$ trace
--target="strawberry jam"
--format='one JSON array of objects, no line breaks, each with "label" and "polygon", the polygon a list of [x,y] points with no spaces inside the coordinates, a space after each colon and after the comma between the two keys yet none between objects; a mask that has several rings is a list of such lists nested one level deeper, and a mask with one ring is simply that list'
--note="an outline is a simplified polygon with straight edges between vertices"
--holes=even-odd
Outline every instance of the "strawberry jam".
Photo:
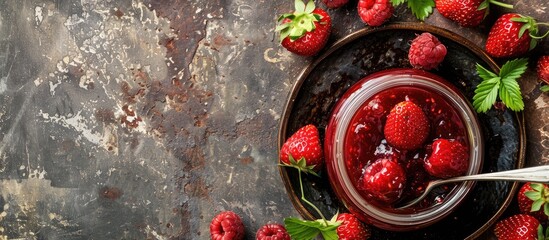
[{"label": "strawberry jam", "polygon": [[[350,211],[355,213],[365,221],[384,229],[403,231],[418,228],[432,224],[450,213],[452,209],[460,203],[472,186],[471,182],[445,185],[431,191],[428,197],[415,206],[404,209],[397,209],[398,205],[409,201],[420,195],[429,181],[438,179],[425,170],[426,161],[433,151],[433,142],[439,139],[445,139],[451,142],[458,142],[463,148],[464,158],[468,162],[466,174],[474,174],[479,172],[482,161],[481,147],[482,141],[477,119],[469,104],[456,88],[441,78],[428,72],[412,69],[392,69],[373,74],[363,79],[346,91],[335,106],[326,129],[325,146],[326,163],[331,185],[340,199]],[[387,116],[396,105],[411,105],[402,102],[412,102],[413,108],[420,116],[422,129],[426,129],[427,133],[422,133],[419,141],[412,136],[405,134],[413,143],[413,147],[392,146],[386,138],[384,131],[400,132],[387,127]],[[397,163],[400,167],[388,167],[375,174],[370,174],[370,166],[377,162],[389,160]],[[377,197],[389,187],[398,190],[397,185],[404,187],[397,200]],[[392,176],[385,171],[398,170],[393,176],[401,176],[399,172],[403,169],[406,179],[402,181],[396,177],[390,178],[379,178],[387,182],[372,182],[373,176]],[[429,127],[423,128],[425,116]],[[401,117],[398,121],[405,121],[407,117]],[[405,127],[413,132],[417,129]],[[404,144],[407,139],[400,139]]]},{"label": "strawberry jam", "polygon": [[[434,140],[439,138],[452,139],[460,142],[465,146],[469,146],[465,127],[456,109],[452,107],[448,101],[441,96],[420,88],[404,86],[392,88],[379,93],[367,100],[359,109],[352,118],[344,140],[345,151],[343,153],[350,179],[364,197],[368,197],[360,183],[365,168],[377,160],[385,158],[391,158],[398,162],[405,170],[407,177],[406,188],[400,201],[406,201],[406,198],[417,196],[422,193],[427,182],[432,179],[424,170],[423,163],[431,148],[431,144]],[[394,106],[403,101],[410,101],[421,107],[429,121],[430,131],[424,146],[413,150],[404,150],[392,147],[384,138],[383,130],[388,113]],[[444,198],[450,188],[445,191],[440,191],[425,200],[434,203],[435,199]]]}]

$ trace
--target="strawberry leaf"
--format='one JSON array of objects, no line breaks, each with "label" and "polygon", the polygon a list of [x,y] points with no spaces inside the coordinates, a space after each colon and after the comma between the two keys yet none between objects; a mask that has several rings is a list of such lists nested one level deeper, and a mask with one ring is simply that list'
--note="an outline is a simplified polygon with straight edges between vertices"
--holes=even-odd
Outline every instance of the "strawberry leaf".
[{"label": "strawberry leaf", "polygon": [[317,237],[320,232],[320,227],[323,227],[320,223],[312,221],[307,221],[296,218],[285,218],[284,223],[287,230],[292,239],[296,239],[311,240]]},{"label": "strawberry leaf", "polygon": [[308,240],[316,238],[320,233],[327,240],[337,240],[338,238],[336,229],[340,224],[339,222],[335,222],[327,221],[320,219],[313,221],[303,220],[296,218],[285,218],[284,221],[285,226],[292,239],[299,239]]},{"label": "strawberry leaf", "polygon": [[393,4],[392,5],[396,7],[397,6],[402,4],[406,2],[406,0],[391,0],[389,1]]},{"label": "strawberry leaf", "polygon": [[543,85],[545,86],[541,86],[540,89],[541,91],[545,92],[549,92],[549,85]]},{"label": "strawberry leaf", "polygon": [[408,6],[417,19],[423,21],[427,17],[433,12],[433,8],[435,4],[433,0],[407,0],[408,4]]},{"label": "strawberry leaf", "polygon": [[473,98],[473,105],[477,112],[484,112],[488,111],[497,99],[498,95],[504,104],[514,111],[519,111],[524,109],[524,105],[519,84],[517,83],[517,79],[524,73],[527,68],[528,59],[524,58],[517,59],[506,62],[501,68],[499,76],[483,67],[479,64],[476,64],[477,72],[483,80],[477,87],[475,90],[475,94]]},{"label": "strawberry leaf", "polygon": [[398,6],[407,2],[408,8],[410,8],[414,16],[419,20],[424,21],[426,17],[427,17],[431,14],[432,14],[435,4],[433,0],[390,0],[390,1],[394,7]]},{"label": "strawberry leaf", "polygon": [[502,100],[511,110],[515,111],[519,111],[524,109],[524,104],[521,93],[519,83],[518,85],[517,79],[526,71],[528,62],[528,58],[521,58],[506,62],[502,67],[500,71],[501,82],[501,86],[499,94]]},{"label": "strawberry leaf", "polygon": [[305,3],[301,0],[295,0],[294,3],[296,12],[304,12],[306,11],[306,7]]},{"label": "strawberry leaf", "polygon": [[[548,216],[549,216],[549,204],[545,204],[544,207],[544,214]],[[549,236],[549,227],[548,229],[548,238]]]},{"label": "strawberry leaf", "polygon": [[497,99],[498,91],[500,85],[500,81],[499,77],[495,77],[497,78],[492,78],[484,81],[480,83],[475,91],[475,94],[473,98],[473,105],[477,112],[486,112],[490,109]]}]

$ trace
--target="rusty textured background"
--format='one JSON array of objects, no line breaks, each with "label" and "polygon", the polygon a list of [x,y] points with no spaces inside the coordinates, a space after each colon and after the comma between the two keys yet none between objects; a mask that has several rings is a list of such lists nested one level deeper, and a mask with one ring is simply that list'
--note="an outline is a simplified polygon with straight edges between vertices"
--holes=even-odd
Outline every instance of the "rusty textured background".
[{"label": "rusty textured background", "polygon": [[[209,221],[219,211],[232,210],[241,215],[246,226],[248,239],[253,239],[256,230],[268,221],[281,222],[284,217],[297,215],[288,198],[278,174],[276,138],[278,123],[286,98],[299,72],[314,59],[295,56],[279,46],[274,29],[277,16],[293,9],[293,1],[197,0],[164,1],[147,0],[0,0],[0,157],[0,239],[209,239]],[[528,144],[527,165],[546,164],[549,160],[549,95],[541,93],[534,71],[530,69],[521,82],[526,104]],[[343,8],[329,11],[334,23],[330,43],[354,31],[365,27],[356,13],[357,0],[352,0]],[[475,29],[461,28],[435,12],[425,23],[445,27],[483,46],[489,28],[501,10],[495,7],[483,24]],[[549,3],[544,0],[516,1],[514,11],[548,22]],[[405,7],[398,7],[391,21],[416,21]],[[532,64],[540,54],[549,54],[549,45],[545,40],[530,55]]]}]

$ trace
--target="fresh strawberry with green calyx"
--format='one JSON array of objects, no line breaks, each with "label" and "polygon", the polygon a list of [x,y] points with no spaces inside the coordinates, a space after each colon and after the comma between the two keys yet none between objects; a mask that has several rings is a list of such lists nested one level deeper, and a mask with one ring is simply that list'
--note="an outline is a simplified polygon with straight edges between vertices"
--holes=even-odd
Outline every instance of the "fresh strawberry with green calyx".
[{"label": "fresh strawberry with green calyx", "polygon": [[312,56],[318,53],[326,44],[329,38],[331,31],[331,19],[327,12],[320,8],[316,8],[313,0],[309,0],[306,5],[302,0],[295,0],[295,12],[281,15],[278,19],[278,25],[275,30],[280,32],[280,37],[281,45],[289,51],[302,56]]},{"label": "fresh strawberry with green calyx", "polygon": [[542,223],[548,221],[549,211],[549,186],[541,183],[536,183],[528,182],[523,184],[518,193],[517,198],[519,209],[521,213],[528,214],[538,219]]},{"label": "fresh strawberry with green calyx", "polygon": [[494,73],[477,63],[476,67],[478,75],[483,79],[481,83],[477,85],[473,99],[473,105],[477,112],[482,113],[486,112],[494,106],[499,98],[503,103],[507,107],[514,111],[520,111],[524,109],[524,104],[521,92],[520,87],[517,81],[526,70],[528,63],[528,58],[521,58],[508,61],[501,68],[498,74]]},{"label": "fresh strawberry with green calyx", "polygon": [[296,168],[306,173],[311,173],[315,175],[321,170],[324,164],[323,151],[319,135],[318,129],[314,124],[309,124],[300,128],[287,139],[280,150],[280,160],[283,166],[288,166]]},{"label": "fresh strawberry with green calyx", "polygon": [[441,139],[434,140],[432,147],[432,151],[424,163],[425,170],[431,175],[438,178],[448,178],[460,176],[465,174],[469,167],[469,155],[468,148],[463,145],[459,142],[454,140]]},{"label": "fresh strawberry with green calyx", "polygon": [[504,58],[520,56],[526,53],[537,45],[537,41],[547,36],[549,32],[548,32],[541,36],[539,35],[539,29],[538,25],[547,23],[537,23],[536,20],[531,17],[514,13],[508,13],[499,17],[491,28],[485,46],[485,50],[490,56],[498,58]]},{"label": "fresh strawberry with green calyx", "polygon": [[354,215],[350,213],[341,213],[337,215],[337,221],[342,223],[337,228],[337,234],[339,240],[364,240],[368,239],[371,235],[370,230]]},{"label": "fresh strawberry with green calyx", "polygon": [[506,8],[513,8],[513,6],[509,4],[502,3],[494,0],[435,0],[435,5],[440,14],[445,17],[457,23],[461,26],[466,27],[474,27],[479,25],[489,13],[489,6],[493,4]]},{"label": "fresh strawberry with green calyx", "polygon": [[421,108],[411,101],[404,101],[397,104],[392,108],[387,116],[387,119],[384,128],[384,134],[387,141],[390,145],[400,150],[412,150],[421,147],[429,135],[429,120]]},{"label": "fresh strawberry with green calyx", "polygon": [[498,240],[541,240],[545,239],[543,232],[543,228],[539,221],[535,218],[529,215],[525,214],[516,214],[504,219],[497,222],[494,228],[494,232]]},{"label": "fresh strawberry with green calyx", "polygon": [[545,84],[540,89],[545,92],[549,92],[549,55],[544,55],[546,56],[541,56],[538,60],[536,67],[536,71],[539,79],[543,81]]}]

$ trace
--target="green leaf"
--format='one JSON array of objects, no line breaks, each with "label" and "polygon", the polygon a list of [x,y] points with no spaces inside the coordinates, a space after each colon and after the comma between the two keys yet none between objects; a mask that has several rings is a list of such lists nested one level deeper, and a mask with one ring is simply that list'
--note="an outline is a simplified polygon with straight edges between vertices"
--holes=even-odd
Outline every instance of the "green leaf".
[{"label": "green leaf", "polygon": [[477,71],[480,77],[484,80],[490,79],[493,78],[498,77],[498,75],[492,72],[485,68],[481,65],[477,63],[476,66]]},{"label": "green leaf", "polygon": [[524,194],[527,198],[533,201],[535,201],[541,199],[542,195],[540,192],[536,191],[526,191]]},{"label": "green leaf", "polygon": [[541,224],[540,224],[537,229],[538,240],[544,240],[545,238],[544,234],[543,233],[543,228]]},{"label": "green leaf", "polygon": [[306,240],[315,239],[320,233],[327,240],[337,240],[338,238],[336,228],[342,223],[338,222],[326,221],[324,219],[320,219],[313,221],[302,220],[297,218],[286,218],[284,220],[285,226],[292,239]]},{"label": "green leaf", "polygon": [[294,5],[296,12],[305,12],[306,7],[305,3],[301,0],[295,0]]},{"label": "green leaf", "polygon": [[544,203],[544,200],[543,199],[539,199],[537,200],[532,203],[531,210],[529,211],[534,212],[535,212],[540,210]]},{"label": "green leaf", "polygon": [[501,81],[501,86],[499,92],[500,98],[507,107],[514,111],[520,111],[524,109],[524,104],[521,93],[520,87],[515,79],[503,78]]},{"label": "green leaf", "polygon": [[484,9],[488,9],[490,2],[489,0],[486,0],[482,2],[477,9],[479,11]]},{"label": "green leaf", "polygon": [[307,221],[296,218],[285,218],[284,221],[285,227],[292,239],[296,239],[311,240],[317,237],[320,232],[320,228],[323,226],[319,223],[314,221]]},{"label": "green leaf", "polygon": [[526,71],[528,62],[528,58],[521,58],[519,59],[515,59],[507,62],[502,66],[500,71],[501,83],[501,87],[499,93],[502,100],[511,110],[515,111],[519,111],[524,109],[524,104],[521,93],[520,87],[517,81],[518,78]]},{"label": "green leaf", "polygon": [[544,185],[540,183],[530,183],[530,186],[533,190],[541,193],[544,189]]},{"label": "green leaf", "polygon": [[549,85],[543,85],[545,86],[541,86],[540,89],[541,91],[545,92],[549,92]]},{"label": "green leaf", "polygon": [[482,112],[480,113],[486,112],[490,109],[495,102],[497,98],[499,86],[500,85],[499,76],[482,82],[478,85],[473,98],[473,105],[477,112]]},{"label": "green leaf", "polygon": [[308,13],[312,13],[315,9],[315,7],[316,9],[315,4],[313,0],[309,0],[305,8],[305,12]]},{"label": "green leaf", "polygon": [[[545,215],[549,216],[549,204],[544,204],[544,211]],[[548,230],[548,238],[549,236],[549,228]]]},{"label": "green leaf", "polygon": [[435,4],[433,0],[408,0],[408,6],[417,19],[418,19],[422,21],[427,17],[433,12],[433,8]]},{"label": "green leaf", "polygon": [[406,2],[408,0],[390,0],[390,1],[394,7],[398,6]]},{"label": "green leaf", "polygon": [[499,76],[503,79],[504,78],[509,78],[514,80],[518,78],[524,73],[527,68],[528,60],[527,58],[518,58],[520,59],[516,59],[508,61],[502,66],[500,72]]}]

